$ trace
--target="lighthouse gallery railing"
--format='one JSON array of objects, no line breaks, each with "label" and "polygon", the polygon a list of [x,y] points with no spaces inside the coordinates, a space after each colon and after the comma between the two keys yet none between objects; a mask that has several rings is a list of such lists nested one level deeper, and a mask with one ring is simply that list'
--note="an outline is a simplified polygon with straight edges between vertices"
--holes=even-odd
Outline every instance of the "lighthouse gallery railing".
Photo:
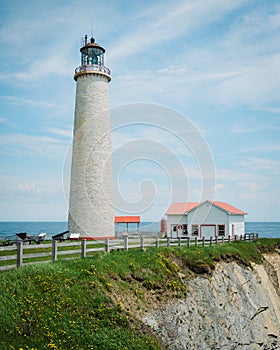
[{"label": "lighthouse gallery railing", "polygon": [[110,75],[111,74],[110,69],[104,66],[98,65],[84,65],[77,67],[75,70],[75,74],[90,72],[99,72],[104,73],[108,75]]}]

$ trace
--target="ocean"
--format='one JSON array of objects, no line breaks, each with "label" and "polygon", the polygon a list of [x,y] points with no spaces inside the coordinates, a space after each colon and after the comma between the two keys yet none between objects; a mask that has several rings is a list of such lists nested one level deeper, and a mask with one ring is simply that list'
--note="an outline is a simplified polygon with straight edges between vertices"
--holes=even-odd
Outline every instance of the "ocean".
[{"label": "ocean", "polygon": [[[15,233],[25,232],[30,235],[37,235],[43,232],[47,233],[47,238],[51,238],[51,236],[58,233],[63,232],[67,230],[67,222],[0,222],[0,239],[9,236],[17,234]],[[246,233],[258,233],[260,237],[273,238],[280,238],[280,222],[245,222],[245,229]],[[155,233],[160,230],[160,222],[141,222],[140,225],[140,231]],[[136,228],[131,227],[133,231]]]}]

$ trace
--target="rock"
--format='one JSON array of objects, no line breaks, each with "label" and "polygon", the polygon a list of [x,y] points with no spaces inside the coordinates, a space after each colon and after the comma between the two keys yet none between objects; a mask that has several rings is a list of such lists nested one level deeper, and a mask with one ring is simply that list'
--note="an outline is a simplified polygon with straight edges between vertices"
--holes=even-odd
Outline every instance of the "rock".
[{"label": "rock", "polygon": [[[164,305],[160,309],[150,310],[143,320],[162,341],[169,350],[190,349],[204,350],[208,349],[239,350],[270,350],[280,348],[280,304],[278,279],[275,278],[272,259],[269,260],[269,272],[266,264],[260,265],[255,265],[253,271],[234,262],[227,263],[223,262],[219,263],[215,270],[211,271],[212,275],[205,271],[207,275],[195,277],[184,281],[188,292],[186,299],[170,304]],[[280,255],[274,259],[280,264]]]}]

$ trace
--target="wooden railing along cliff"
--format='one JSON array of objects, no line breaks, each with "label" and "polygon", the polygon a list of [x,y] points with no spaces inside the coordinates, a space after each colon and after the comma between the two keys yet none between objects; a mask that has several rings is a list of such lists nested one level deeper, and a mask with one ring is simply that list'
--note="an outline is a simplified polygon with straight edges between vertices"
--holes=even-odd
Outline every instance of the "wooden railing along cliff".
[{"label": "wooden railing along cliff", "polygon": [[55,261],[65,259],[71,259],[79,257],[85,258],[93,253],[103,251],[109,253],[110,251],[134,249],[138,248],[143,250],[147,247],[167,247],[176,246],[180,247],[201,246],[211,246],[239,240],[246,241],[252,241],[258,239],[258,234],[254,233],[248,233],[244,235],[225,238],[211,237],[207,240],[205,237],[199,238],[179,238],[175,239],[171,238],[156,238],[140,236],[141,237],[132,237],[126,236],[121,239],[113,239],[115,240],[106,239],[103,241],[91,241],[81,240],[59,243],[54,239],[51,243],[35,244],[26,244],[22,241],[18,241],[15,245],[0,247],[0,271],[14,268],[29,264]]}]

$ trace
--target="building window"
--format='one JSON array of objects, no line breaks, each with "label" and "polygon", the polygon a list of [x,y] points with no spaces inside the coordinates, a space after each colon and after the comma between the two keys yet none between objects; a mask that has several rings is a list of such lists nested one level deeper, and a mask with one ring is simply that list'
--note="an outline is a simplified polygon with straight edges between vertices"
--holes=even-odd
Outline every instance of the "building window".
[{"label": "building window", "polygon": [[173,232],[176,232],[177,230],[177,225],[174,225],[173,228]]},{"label": "building window", "polygon": [[218,225],[218,236],[225,236],[225,225]]},{"label": "building window", "polygon": [[188,235],[188,226],[189,225],[185,224],[183,226],[183,235]]},{"label": "building window", "polygon": [[194,236],[198,236],[198,234],[199,226],[197,225],[192,225],[192,235]]}]

